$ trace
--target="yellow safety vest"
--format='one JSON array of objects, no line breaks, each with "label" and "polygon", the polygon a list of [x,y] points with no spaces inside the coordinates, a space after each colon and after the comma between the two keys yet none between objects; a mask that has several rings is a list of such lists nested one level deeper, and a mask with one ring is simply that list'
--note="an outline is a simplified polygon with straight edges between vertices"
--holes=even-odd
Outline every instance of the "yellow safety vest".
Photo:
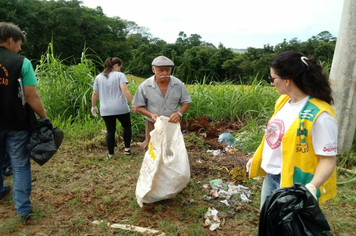
[{"label": "yellow safety vest", "polygon": [[[327,103],[316,98],[310,97],[296,119],[291,125],[282,138],[282,158],[281,183],[281,187],[289,187],[296,183],[301,183],[305,185],[311,181],[314,175],[317,166],[319,162],[319,158],[315,153],[312,144],[312,126],[318,116],[323,112],[327,112],[336,119],[335,113],[332,107]],[[320,204],[336,196],[336,167],[332,174],[322,186],[317,191],[317,196]],[[265,134],[263,140],[254,154],[249,177],[252,178],[260,176],[264,176],[267,173],[261,168],[263,147],[265,140]],[[275,110],[271,120],[290,98],[288,95],[281,95],[276,103]]]}]

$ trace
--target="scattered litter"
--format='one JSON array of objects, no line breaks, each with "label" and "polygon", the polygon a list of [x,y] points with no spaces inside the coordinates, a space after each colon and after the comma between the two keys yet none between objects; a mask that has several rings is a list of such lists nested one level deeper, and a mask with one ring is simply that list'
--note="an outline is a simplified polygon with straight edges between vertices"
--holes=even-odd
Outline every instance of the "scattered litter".
[{"label": "scattered litter", "polygon": [[[167,235],[161,230],[158,230],[147,228],[137,226],[122,224],[111,224],[111,226],[108,222],[108,226],[112,228],[116,228],[124,230],[136,231],[136,232],[152,234],[159,236],[163,236]],[[105,222],[101,220],[102,221],[93,221],[92,223],[96,225],[98,225]]]},{"label": "scattered litter", "polygon": [[236,149],[232,148],[229,148],[227,151],[227,153],[232,154],[236,154]]},{"label": "scattered litter", "polygon": [[209,184],[203,184],[203,186],[201,186],[205,189],[208,189],[209,188]]},{"label": "scattered litter", "polygon": [[241,193],[240,196],[242,201],[245,202],[253,202],[249,199],[248,199],[244,193]]},{"label": "scattered litter", "polygon": [[[235,210],[235,206],[241,206],[241,202],[246,202],[248,203],[252,201],[247,198],[252,194],[249,188],[242,185],[235,185],[233,181],[226,184],[223,183],[222,179],[215,179],[210,181],[209,185],[205,184],[203,186],[204,189],[211,187],[209,196],[205,195],[203,197],[203,201],[210,201],[216,198],[225,198],[224,200],[220,200],[220,203],[224,204],[228,207],[233,207],[227,212],[233,215],[237,213],[237,207]],[[217,215],[218,211],[212,207],[209,207],[207,212],[206,212],[204,217],[205,221],[205,226],[211,226],[208,228],[212,231],[216,230],[219,227],[224,225],[224,219],[225,221],[224,213],[227,218],[227,213],[223,212],[219,214],[223,221],[221,224],[219,217]]]},{"label": "scattered litter", "polygon": [[224,134],[220,134],[218,138],[218,142],[221,143],[225,143],[229,145],[236,145],[238,142],[238,140],[234,138],[232,134],[230,133],[222,133]]},{"label": "scattered litter", "polygon": [[215,156],[217,156],[221,154],[221,150],[207,150],[208,153],[211,153]]},{"label": "scattered litter", "polygon": [[217,229],[220,225],[221,222],[218,216],[217,217],[218,212],[215,208],[211,207],[210,206],[204,216],[205,222],[205,224],[209,226],[210,224],[209,230],[213,231]]},{"label": "scattered litter", "polygon": [[221,197],[229,199],[230,198],[232,194],[231,194],[228,192],[224,190],[220,189],[218,193],[219,197]]},{"label": "scattered litter", "polygon": [[213,189],[210,191],[210,195],[214,197],[215,198],[219,197],[219,194],[217,190]]},{"label": "scattered litter", "polygon": [[227,185],[223,183],[222,179],[213,179],[215,180],[211,180],[210,183],[210,187],[213,189],[218,189],[220,188],[227,189]]},{"label": "scattered litter", "polygon": [[228,212],[233,215],[237,213],[235,210],[235,208],[234,210],[233,208],[228,211]]},{"label": "scattered litter", "polygon": [[196,160],[197,163],[202,163],[202,161],[200,160]]},{"label": "scattered litter", "polygon": [[183,215],[178,219],[181,221],[183,221],[185,218]]},{"label": "scattered litter", "polygon": [[195,201],[192,199],[188,201],[184,201],[184,205],[188,205],[195,204]]},{"label": "scattered litter", "polygon": [[230,206],[227,200],[226,199],[222,201],[219,201],[227,206]]},{"label": "scattered litter", "polygon": [[203,200],[208,201],[209,201],[214,198],[212,196],[208,196],[204,195],[203,198]]},{"label": "scattered litter", "polygon": [[[224,198],[227,200],[231,199],[234,195],[239,194],[242,202],[252,202],[249,198],[251,194],[251,192],[249,188],[242,185],[237,185],[237,186],[231,182],[227,185],[223,183],[221,179],[217,179],[210,181],[210,184],[209,184],[211,188],[210,192],[210,196],[203,195],[203,199],[206,201],[210,201],[211,199],[218,198]],[[203,188],[207,189],[207,187],[206,183],[203,187]]]},{"label": "scattered litter", "polygon": [[237,150],[233,147],[238,146],[239,146],[243,147],[237,138],[233,138],[235,137],[230,133],[224,133],[220,135],[219,134],[218,141],[220,143],[224,143],[228,145],[222,149],[224,150],[217,149],[219,150],[207,150],[208,153],[212,153],[214,156],[218,156],[222,154],[222,153],[235,154],[236,154]]}]

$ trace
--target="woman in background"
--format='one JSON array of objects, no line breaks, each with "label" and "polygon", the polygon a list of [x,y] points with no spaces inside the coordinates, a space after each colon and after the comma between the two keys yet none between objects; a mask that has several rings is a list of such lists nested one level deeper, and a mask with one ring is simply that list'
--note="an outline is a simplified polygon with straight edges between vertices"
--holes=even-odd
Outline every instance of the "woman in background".
[{"label": "woman in background", "polygon": [[125,147],[124,154],[131,155],[130,149],[132,133],[131,126],[130,109],[126,101],[132,102],[132,97],[127,87],[128,81],[124,73],[120,72],[123,65],[122,59],[115,57],[106,59],[103,72],[98,75],[95,80],[94,83],[92,98],[92,106],[91,111],[94,116],[96,116],[98,112],[96,105],[98,97],[100,102],[100,113],[105,122],[107,130],[106,139],[107,149],[106,157],[111,158],[114,154],[116,122],[116,118],[121,123],[123,130],[123,136]]},{"label": "woman in background", "polygon": [[296,183],[302,183],[312,194],[321,203],[336,196],[336,162],[338,129],[334,111],[331,106],[333,100],[328,79],[323,73],[322,68],[313,57],[307,57],[300,52],[292,51],[286,51],[275,56],[270,65],[270,75],[269,79],[272,86],[275,86],[281,96],[277,100],[274,113],[267,126],[266,132],[262,141],[252,159],[248,161],[246,167],[250,178],[265,175],[261,195],[261,209],[268,195],[278,188],[289,187]]}]

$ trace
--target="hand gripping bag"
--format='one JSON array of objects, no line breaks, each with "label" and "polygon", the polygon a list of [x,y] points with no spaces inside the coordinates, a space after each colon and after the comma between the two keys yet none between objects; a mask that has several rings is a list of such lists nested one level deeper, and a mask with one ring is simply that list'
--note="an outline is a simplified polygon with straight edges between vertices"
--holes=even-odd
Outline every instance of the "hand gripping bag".
[{"label": "hand gripping bag", "polygon": [[151,140],[145,154],[141,168],[139,177],[136,188],[136,193],[137,203],[142,207],[144,203],[149,203],[156,202],[161,200],[174,198],[186,185],[189,181],[190,177],[190,168],[189,161],[180,125],[179,123],[174,123],[168,122],[168,117],[161,116],[156,121],[154,130],[150,132]]},{"label": "hand gripping bag", "polygon": [[267,198],[261,210],[259,224],[259,230],[258,235],[261,236],[333,236],[328,223],[319,206],[317,201],[305,186],[299,183],[296,183],[290,187],[277,189],[269,196]]}]

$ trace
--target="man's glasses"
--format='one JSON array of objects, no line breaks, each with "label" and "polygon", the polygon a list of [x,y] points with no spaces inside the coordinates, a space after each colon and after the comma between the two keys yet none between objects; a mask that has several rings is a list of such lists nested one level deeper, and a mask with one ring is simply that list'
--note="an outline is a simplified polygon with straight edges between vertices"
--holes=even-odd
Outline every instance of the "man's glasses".
[{"label": "man's glasses", "polygon": [[278,78],[282,78],[278,76],[277,77],[273,77],[269,76],[268,79],[270,82],[270,83],[274,83],[274,80]]}]

